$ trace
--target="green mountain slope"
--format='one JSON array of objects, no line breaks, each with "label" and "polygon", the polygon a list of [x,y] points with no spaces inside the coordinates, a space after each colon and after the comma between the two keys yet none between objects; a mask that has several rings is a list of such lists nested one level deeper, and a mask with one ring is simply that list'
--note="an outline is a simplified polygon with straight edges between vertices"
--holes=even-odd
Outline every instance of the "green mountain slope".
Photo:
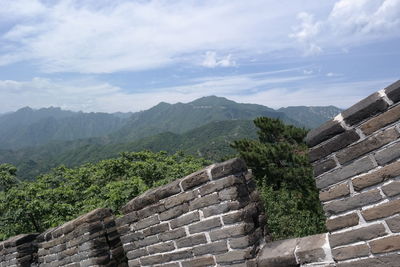
[{"label": "green mountain slope", "polygon": [[343,110],[333,106],[314,106],[310,107],[302,106],[291,106],[293,107],[281,108],[277,111],[284,113],[290,118],[298,122],[311,129],[319,126],[326,121],[334,117]]}]

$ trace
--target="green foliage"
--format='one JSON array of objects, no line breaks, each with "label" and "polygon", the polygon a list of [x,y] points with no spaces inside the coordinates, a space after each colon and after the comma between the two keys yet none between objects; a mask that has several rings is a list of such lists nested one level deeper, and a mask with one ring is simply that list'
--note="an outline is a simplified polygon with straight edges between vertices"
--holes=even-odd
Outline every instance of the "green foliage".
[{"label": "green foliage", "polygon": [[170,156],[165,152],[154,153],[147,151],[132,153],[123,153],[119,158],[102,161],[96,164],[86,164],[78,168],[72,169],[63,166],[53,169],[50,173],[39,176],[35,181],[15,184],[8,189],[0,192],[0,239],[26,232],[40,232],[63,223],[91,210],[101,207],[107,207],[113,209],[117,214],[120,207],[136,196],[152,187],[167,183],[195,171],[209,163],[205,160],[196,158],[179,153]]},{"label": "green foliage", "polygon": [[0,164],[0,190],[8,191],[11,188],[16,184],[18,183],[16,176],[17,169],[13,165],[9,164]]},{"label": "green foliage", "polygon": [[303,141],[307,131],[303,129],[283,124],[280,120],[262,117],[254,120],[255,125],[260,129],[258,132],[259,140],[251,140],[245,139],[234,142],[232,146],[236,149],[252,170],[255,176],[258,185],[263,197],[267,216],[267,222],[270,233],[274,239],[297,237],[319,233],[324,231],[324,218],[321,205],[319,201],[317,188],[316,188],[311,166],[308,159],[307,148]]}]

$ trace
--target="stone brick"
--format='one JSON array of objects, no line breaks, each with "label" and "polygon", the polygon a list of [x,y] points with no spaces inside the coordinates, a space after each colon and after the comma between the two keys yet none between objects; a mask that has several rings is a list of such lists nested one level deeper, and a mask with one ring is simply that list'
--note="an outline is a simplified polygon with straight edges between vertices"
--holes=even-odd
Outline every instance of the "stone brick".
[{"label": "stone brick", "polygon": [[369,120],[361,125],[360,127],[364,134],[369,135],[374,132],[381,129],[387,125],[388,125],[397,121],[400,119],[400,105],[397,105],[384,113]]},{"label": "stone brick", "polygon": [[140,258],[140,263],[143,265],[151,265],[164,263],[165,261],[164,256],[160,254],[161,255],[154,255],[143,257]]},{"label": "stone brick", "polygon": [[325,190],[320,191],[319,196],[320,200],[324,202],[327,201],[335,199],[341,197],[347,196],[350,194],[350,190],[348,185],[347,183],[343,183],[343,184],[336,185],[329,188]]},{"label": "stone brick", "polygon": [[400,194],[400,181],[394,181],[390,183],[383,186],[382,185],[382,190],[386,195],[390,197]]},{"label": "stone brick", "polygon": [[375,153],[374,155],[378,164],[382,166],[386,164],[399,158],[400,158],[400,142],[398,142],[388,146],[381,150]]},{"label": "stone brick", "polygon": [[365,154],[381,147],[397,139],[400,135],[398,131],[393,127],[379,133],[349,147],[345,148],[336,154],[338,161],[343,164],[349,161],[357,158]]},{"label": "stone brick", "polygon": [[231,248],[234,249],[239,249],[249,247],[253,245],[257,242],[262,240],[262,234],[263,236],[262,230],[261,228],[257,228],[254,232],[245,236],[234,238],[229,238],[229,243]]},{"label": "stone brick", "polygon": [[359,191],[367,187],[386,181],[386,180],[394,178],[400,175],[400,161],[396,162],[394,162],[384,167],[367,174],[352,179],[353,186],[356,191]]},{"label": "stone brick", "polygon": [[205,234],[199,234],[191,236],[176,240],[177,247],[180,248],[186,247],[190,247],[202,244],[207,243],[207,240]]},{"label": "stone brick", "polygon": [[316,178],[316,182],[317,188],[322,189],[345,180],[351,177],[368,171],[374,168],[374,164],[370,157],[367,156],[355,161],[352,163],[341,168],[328,173],[322,175]]},{"label": "stone brick", "polygon": [[159,214],[159,219],[162,221],[164,221],[172,219],[177,217],[189,211],[189,205],[186,203],[183,204],[175,207],[174,207]]},{"label": "stone brick", "polygon": [[332,119],[326,122],[319,127],[315,129],[313,129],[307,134],[306,139],[305,138],[307,144],[311,147],[315,146],[320,143],[333,137],[345,131],[345,130],[340,124],[340,123]]},{"label": "stone brick", "polygon": [[230,201],[239,199],[241,197],[246,196],[248,195],[247,188],[244,186],[231,186],[233,187],[226,188],[220,191],[218,194],[221,201]]},{"label": "stone brick", "polygon": [[332,249],[332,254],[333,258],[337,261],[340,261],[349,259],[362,257],[370,255],[369,254],[369,249],[368,245],[364,244],[360,244],[360,245],[349,246]]},{"label": "stone brick", "polygon": [[247,171],[247,167],[245,163],[242,159],[236,158],[229,160],[222,163],[214,164],[216,165],[212,166],[210,172],[213,180],[215,180],[229,175],[238,174],[238,173]]},{"label": "stone brick", "polygon": [[365,220],[369,221],[386,217],[400,213],[400,199],[396,199],[398,200],[393,200],[376,206],[368,209],[364,210],[361,212]]},{"label": "stone brick", "polygon": [[195,210],[209,206],[219,203],[219,197],[217,192],[215,193],[201,197],[202,198],[197,198],[190,202],[190,210]]},{"label": "stone brick", "polygon": [[371,204],[378,202],[382,199],[379,189],[376,189],[365,192],[343,199],[333,201],[325,204],[323,208],[327,215],[329,216],[341,213],[350,210],[355,209]]},{"label": "stone brick", "polygon": [[158,244],[150,246],[147,247],[147,251],[151,254],[155,254],[164,252],[173,251],[175,248],[174,243],[171,241],[167,242],[165,242]]},{"label": "stone brick", "polygon": [[220,240],[222,241],[215,242],[208,244],[197,246],[193,248],[193,252],[195,256],[199,256],[207,254],[215,255],[220,253],[227,252],[228,250],[227,244],[226,240]]},{"label": "stone brick", "polygon": [[244,184],[244,178],[241,176],[232,175],[216,180],[205,185],[201,187],[200,186],[199,192],[200,190],[200,195],[202,196],[219,191],[225,188],[230,187],[234,185],[240,184]]},{"label": "stone brick", "polygon": [[146,229],[144,229],[143,234],[145,236],[149,236],[157,234],[168,231],[169,229],[168,223],[163,223],[161,224],[157,224],[159,225],[152,226]]},{"label": "stone brick", "polygon": [[381,224],[375,224],[364,227],[355,229],[344,232],[333,234],[332,233],[329,237],[330,244],[332,248],[339,246],[345,245],[362,241],[366,241],[369,240],[386,235],[385,227]]},{"label": "stone brick", "polygon": [[138,249],[127,252],[126,255],[128,259],[129,260],[136,259],[143,256],[148,256],[149,254],[145,248],[141,248],[143,249]]},{"label": "stone brick", "polygon": [[207,207],[203,209],[202,210],[204,217],[209,217],[215,215],[222,214],[230,211],[232,207],[232,206],[236,206],[231,204],[233,203],[231,202],[222,202],[224,203],[219,203],[215,205]]},{"label": "stone brick", "polygon": [[166,242],[165,241],[177,239],[182,237],[186,236],[186,232],[185,232],[184,228],[177,228],[177,229],[169,231],[164,233],[160,233],[158,236],[160,241]]},{"label": "stone brick", "polygon": [[358,213],[352,213],[350,214],[349,214],[341,216],[331,219],[327,219],[326,224],[328,231],[332,231],[357,225],[359,222],[359,218],[357,214]]},{"label": "stone brick", "polygon": [[210,230],[210,229],[222,226],[220,218],[211,218],[213,219],[204,220],[196,223],[189,226],[189,232],[192,234]]},{"label": "stone brick", "polygon": [[324,248],[328,246],[327,239],[327,234],[319,234],[300,238],[298,241],[297,247],[295,251],[296,258],[299,264],[315,263],[323,261],[328,257]]},{"label": "stone brick", "polygon": [[182,204],[188,202],[196,197],[194,192],[193,191],[189,191],[177,195],[168,199],[164,200],[164,204],[165,208],[169,209],[171,208]]},{"label": "stone brick", "polygon": [[174,229],[181,226],[187,225],[191,223],[196,222],[200,220],[200,216],[198,211],[195,211],[179,217],[175,219],[171,220],[170,225],[172,229]]},{"label": "stone brick", "polygon": [[400,231],[400,215],[398,215],[394,217],[386,220],[386,222],[390,230],[395,233],[399,233]]},{"label": "stone brick", "polygon": [[299,239],[286,239],[288,240],[283,240],[271,242],[266,244],[260,253],[258,259],[258,266],[284,267],[294,267],[298,266],[295,256],[295,250]]},{"label": "stone brick", "polygon": [[333,158],[329,158],[318,162],[313,163],[314,175],[316,177],[336,167],[337,165],[334,159]]},{"label": "stone brick", "polygon": [[369,96],[341,113],[346,123],[350,125],[353,125],[361,121],[381,112],[387,110],[388,106],[387,102],[382,98],[378,92]]},{"label": "stone brick", "polygon": [[122,208],[123,213],[126,214],[133,211],[139,210],[155,203],[158,201],[157,195],[155,194],[156,188],[147,191],[141,195],[135,198],[130,201],[124,206]]},{"label": "stone brick", "polygon": [[137,211],[135,211],[137,219],[140,220],[141,220],[155,214],[156,213],[160,213],[166,210],[166,209],[163,203],[157,203],[150,206],[149,206]]},{"label": "stone brick", "polygon": [[390,236],[375,240],[369,242],[369,243],[372,253],[385,253],[400,250],[400,235],[395,235],[397,236]]},{"label": "stone brick", "polygon": [[143,229],[154,225],[160,223],[160,222],[157,215],[154,215],[152,216],[137,222],[133,224],[133,228],[135,231]]},{"label": "stone brick", "polygon": [[216,264],[213,256],[206,256],[204,257],[198,257],[187,261],[183,261],[182,263],[182,267],[200,267],[213,266]]},{"label": "stone brick", "polygon": [[211,240],[214,241],[222,239],[226,239],[230,237],[236,237],[245,235],[254,229],[254,225],[252,224],[251,224],[244,223],[240,224],[229,226],[224,227],[220,229],[213,230],[209,233],[210,235]]},{"label": "stone brick", "polygon": [[209,179],[208,175],[206,170],[203,170],[199,171],[189,175],[182,179],[181,184],[182,187],[185,191],[199,185],[206,183]]},{"label": "stone brick", "polygon": [[172,261],[174,261],[184,259],[192,258],[193,256],[192,249],[188,249],[188,250],[179,251],[170,253],[164,254],[164,256],[167,262]]},{"label": "stone brick", "polygon": [[244,249],[231,251],[221,254],[215,256],[217,263],[222,264],[238,262],[245,260],[252,257],[252,250],[251,248],[248,248]]},{"label": "stone brick", "polygon": [[337,267],[390,267],[398,267],[398,263],[400,262],[400,254],[390,254],[392,255],[388,255],[376,256],[372,258],[365,258],[353,261],[338,263],[337,262]]},{"label": "stone brick", "polygon": [[316,147],[311,148],[309,152],[309,157],[311,162],[321,159],[331,154],[332,153],[344,148],[360,139],[360,137],[355,130],[349,130],[343,133],[342,133],[331,139],[325,143],[320,145]]},{"label": "stone brick", "polygon": [[396,103],[396,102],[400,101],[400,80],[397,81],[386,88],[385,87],[385,92],[388,97],[394,102]]},{"label": "stone brick", "polygon": [[155,194],[157,199],[160,200],[177,194],[181,192],[181,189],[179,185],[181,181],[179,180],[175,180],[175,181],[157,188],[154,193]]}]

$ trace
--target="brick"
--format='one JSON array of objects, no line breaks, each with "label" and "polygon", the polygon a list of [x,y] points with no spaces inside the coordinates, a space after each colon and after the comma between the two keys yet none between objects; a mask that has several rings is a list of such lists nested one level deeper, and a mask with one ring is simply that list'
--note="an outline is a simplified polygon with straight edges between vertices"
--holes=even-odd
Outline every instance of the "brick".
[{"label": "brick", "polygon": [[245,260],[252,257],[252,249],[250,248],[245,248],[247,249],[236,250],[227,252],[222,254],[216,255],[216,259],[217,263],[221,264],[232,263]]},{"label": "brick", "polygon": [[152,256],[142,257],[140,259],[140,263],[143,265],[149,265],[160,264],[165,262],[163,255],[150,255]]},{"label": "brick", "polygon": [[400,199],[396,199],[398,200],[393,200],[376,206],[368,209],[364,210],[361,212],[364,218],[368,221],[386,217],[400,213]]},{"label": "brick", "polygon": [[214,218],[212,219],[204,220],[196,223],[189,226],[189,232],[192,234],[201,232],[209,230],[213,228],[219,227],[222,225],[221,222],[220,218]]},{"label": "brick", "polygon": [[400,119],[400,105],[397,105],[382,114],[371,119],[366,122],[360,126],[360,128],[367,136],[376,131],[381,129],[387,125],[388,125],[397,121]]},{"label": "brick", "polygon": [[147,251],[151,254],[155,254],[165,252],[171,251],[175,249],[174,243],[171,241],[167,242],[163,242],[163,243],[150,246],[147,247]]},{"label": "brick", "polygon": [[284,267],[293,267],[298,266],[295,256],[295,250],[298,243],[298,239],[288,239],[286,240],[281,240],[268,243],[264,246],[258,257],[258,266]]},{"label": "brick", "polygon": [[208,180],[209,182],[209,178],[206,170],[202,170],[200,171],[199,171],[189,175],[182,179],[181,184],[182,187],[185,191],[190,189],[196,186],[198,186],[207,182]]},{"label": "brick", "polygon": [[341,213],[350,210],[362,207],[371,204],[378,202],[382,199],[379,189],[375,189],[365,192],[361,193],[357,195],[351,196],[347,198],[333,201],[325,204],[323,208],[327,215],[329,216]]},{"label": "brick", "polygon": [[386,180],[394,178],[400,175],[400,161],[398,162],[394,162],[384,167],[370,173],[352,179],[353,186],[356,191],[359,191],[367,187],[386,181]]},{"label": "brick", "polygon": [[399,262],[400,262],[400,254],[393,254],[389,255],[376,256],[373,258],[366,258],[353,261],[338,263],[337,262],[337,267],[365,267],[369,266],[378,267],[397,267]]},{"label": "brick", "polygon": [[193,252],[195,256],[199,256],[207,254],[215,255],[219,253],[227,252],[228,251],[227,242],[224,240],[216,242],[215,242],[208,244],[197,246],[193,248]]},{"label": "brick", "polygon": [[320,200],[324,202],[327,201],[335,199],[341,197],[347,196],[350,194],[350,190],[349,187],[347,183],[343,183],[343,184],[336,185],[331,187],[326,190],[324,190],[320,191],[319,196]]},{"label": "brick", "polygon": [[166,209],[169,209],[176,206],[186,203],[195,198],[195,193],[192,191],[187,191],[189,192],[185,192],[172,197],[164,200],[164,205]]},{"label": "brick", "polygon": [[397,81],[385,88],[385,92],[388,97],[394,102],[396,103],[396,102],[400,101],[400,80]]},{"label": "brick", "polygon": [[388,196],[391,197],[400,194],[400,181],[394,181],[390,183],[385,185],[381,188],[384,193]]},{"label": "brick", "polygon": [[382,166],[386,164],[399,158],[400,158],[400,142],[398,142],[388,146],[381,150],[375,153],[374,155],[379,165]]},{"label": "brick", "polygon": [[227,176],[240,173],[241,172],[245,172],[247,171],[247,167],[245,163],[242,159],[236,158],[229,160],[222,163],[215,164],[211,169],[210,172],[213,180],[214,180]]},{"label": "brick", "polygon": [[172,229],[174,229],[181,226],[187,225],[191,223],[196,222],[200,220],[200,216],[198,211],[195,211],[179,217],[175,219],[171,220],[170,225]]},{"label": "brick", "polygon": [[328,246],[327,239],[327,234],[318,234],[301,238],[298,240],[298,244],[295,252],[296,258],[301,265],[309,263],[315,263],[319,262],[323,259],[325,259],[328,257],[324,248]]},{"label": "brick", "polygon": [[207,243],[207,240],[205,234],[199,234],[191,236],[190,236],[177,240],[176,241],[177,247],[180,248],[187,247],[191,247],[202,244]]},{"label": "brick", "polygon": [[332,234],[329,237],[330,244],[332,248],[339,246],[345,245],[362,241],[366,241],[369,240],[386,235],[385,227],[381,224],[370,225],[362,228],[359,228],[340,233]]},{"label": "brick", "polygon": [[216,204],[220,202],[219,199],[218,193],[217,192],[215,193],[201,197],[202,198],[197,198],[190,202],[190,210],[195,210],[209,206]]},{"label": "brick", "polygon": [[160,241],[166,242],[165,241],[177,239],[182,237],[186,236],[186,232],[185,232],[184,228],[179,228],[163,233],[159,234],[158,236]]},{"label": "brick", "polygon": [[182,267],[200,267],[213,266],[216,264],[213,256],[207,256],[203,257],[198,257],[187,261],[183,261],[182,263]]},{"label": "brick", "polygon": [[311,147],[315,146],[320,143],[333,137],[345,131],[345,130],[340,124],[340,123],[332,119],[326,122],[322,125],[316,129],[312,129],[307,135],[305,140],[307,144]]},{"label": "brick", "polygon": [[164,224],[159,224],[148,228],[143,231],[143,235],[146,237],[147,236],[149,236],[164,232],[169,230],[169,228],[168,223],[162,223]]},{"label": "brick", "polygon": [[343,148],[344,148],[360,139],[360,137],[355,130],[349,130],[343,133],[342,133],[331,139],[325,143],[320,145],[316,147],[311,148],[309,152],[309,157],[311,162],[321,159]]},{"label": "brick", "polygon": [[122,208],[123,213],[126,214],[133,211],[136,211],[151,205],[157,202],[158,201],[157,196],[155,193],[156,189],[155,187],[155,189],[151,189],[147,191],[141,195],[135,198],[130,201],[124,206]]},{"label": "brick", "polygon": [[143,256],[147,256],[149,255],[146,249],[144,248],[140,249],[138,249],[127,252],[126,255],[128,259],[129,260],[136,259]]},{"label": "brick", "polygon": [[357,214],[358,213],[352,213],[350,214],[349,214],[341,216],[331,219],[327,219],[326,224],[328,231],[332,231],[357,225],[359,222],[359,218]]},{"label": "brick", "polygon": [[399,233],[400,231],[400,215],[398,215],[394,217],[386,220],[386,222],[390,230],[395,233]]},{"label": "brick", "polygon": [[366,119],[374,115],[386,110],[388,106],[387,102],[383,99],[378,92],[369,96],[341,113],[345,122],[349,125],[353,125]]},{"label": "brick", "polygon": [[160,213],[164,211],[165,211],[166,208],[165,208],[163,203],[157,203],[150,206],[149,206],[137,211],[135,211],[137,219],[140,220],[141,220],[155,214],[156,213]]},{"label": "brick", "polygon": [[149,217],[138,222],[133,224],[133,230],[137,231],[154,225],[160,223],[160,222],[157,215],[156,215]]},{"label": "brick", "polygon": [[351,177],[368,171],[374,168],[374,164],[370,157],[367,156],[355,161],[352,163],[341,168],[328,173],[322,175],[316,178],[316,182],[317,188],[322,189],[345,180]]},{"label": "brick", "polygon": [[180,180],[175,180],[175,181],[157,188],[154,193],[155,194],[157,199],[160,200],[177,194],[181,192],[180,185],[179,187]]},{"label": "brick", "polygon": [[313,163],[314,175],[316,177],[336,167],[337,165],[334,159],[333,158],[329,158],[318,162]]},{"label": "brick", "polygon": [[257,228],[254,232],[248,235],[240,237],[233,238],[229,238],[229,243],[231,248],[234,249],[239,249],[249,247],[256,243],[257,242],[262,240],[262,234],[263,236],[262,230],[261,228]]},{"label": "brick", "polygon": [[236,237],[245,235],[254,229],[254,224],[241,223],[243,224],[241,224],[229,226],[219,229],[213,230],[209,233],[210,235],[211,241],[214,241],[222,239],[226,239],[230,237]]},{"label": "brick", "polygon": [[193,256],[192,249],[187,249],[189,250],[186,250],[175,252],[164,254],[164,255],[167,260],[165,261],[174,261],[183,259],[192,258]]},{"label": "brick", "polygon": [[342,164],[352,160],[381,147],[397,139],[400,135],[398,131],[393,127],[379,133],[349,147],[345,148],[336,154],[338,161]]},{"label": "brick", "polygon": [[183,204],[175,207],[174,207],[166,211],[159,214],[159,219],[162,221],[164,221],[172,219],[177,217],[189,211],[189,205],[186,203]]},{"label": "brick", "polygon": [[371,248],[372,253],[385,253],[393,251],[400,250],[400,235],[395,235],[397,236],[390,236],[368,242]]},{"label": "brick", "polygon": [[360,244],[360,245],[349,246],[332,249],[332,254],[333,258],[337,261],[347,260],[349,259],[362,257],[370,255],[369,254],[369,249],[368,245],[364,244]]},{"label": "brick", "polygon": [[232,206],[236,206],[231,204],[233,203],[231,202],[222,202],[224,203],[219,203],[215,205],[207,207],[203,209],[202,210],[204,217],[209,217],[211,216],[225,213],[231,210]]},{"label": "brick", "polygon": [[201,197],[202,196],[219,191],[225,188],[230,187],[234,185],[241,184],[239,185],[244,184],[244,178],[241,176],[232,175],[216,180],[207,184],[203,186],[199,189],[200,193]]},{"label": "brick", "polygon": [[154,244],[159,242],[161,240],[157,237],[159,236],[151,236],[134,242],[134,245],[136,248],[140,248]]}]

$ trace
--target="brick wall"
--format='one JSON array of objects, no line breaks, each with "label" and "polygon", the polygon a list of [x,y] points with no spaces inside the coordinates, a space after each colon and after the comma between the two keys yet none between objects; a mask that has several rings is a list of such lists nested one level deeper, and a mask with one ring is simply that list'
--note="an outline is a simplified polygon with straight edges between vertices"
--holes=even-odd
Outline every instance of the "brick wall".
[{"label": "brick wall", "polygon": [[125,215],[117,221],[121,238],[130,266],[167,266],[171,267],[212,266],[232,266],[232,264],[241,264],[233,266],[247,266],[256,255],[259,243],[263,240],[262,225],[264,219],[262,215],[262,208],[258,202],[258,196],[245,165],[241,160],[235,159],[220,164],[214,165],[167,185],[147,192],[129,202],[123,209]]},{"label": "brick wall", "polygon": [[0,267],[21,266],[29,266],[37,260],[37,249],[36,238],[37,234],[23,234],[11,238],[7,240],[0,243]]},{"label": "brick wall", "polygon": [[306,140],[310,146],[310,158],[314,166],[317,186],[320,190],[320,198],[327,216],[326,224],[330,234],[329,239],[332,250],[332,255],[338,266],[400,266],[400,151],[400,80],[385,89],[373,94],[341,113],[335,118],[309,133]]}]

